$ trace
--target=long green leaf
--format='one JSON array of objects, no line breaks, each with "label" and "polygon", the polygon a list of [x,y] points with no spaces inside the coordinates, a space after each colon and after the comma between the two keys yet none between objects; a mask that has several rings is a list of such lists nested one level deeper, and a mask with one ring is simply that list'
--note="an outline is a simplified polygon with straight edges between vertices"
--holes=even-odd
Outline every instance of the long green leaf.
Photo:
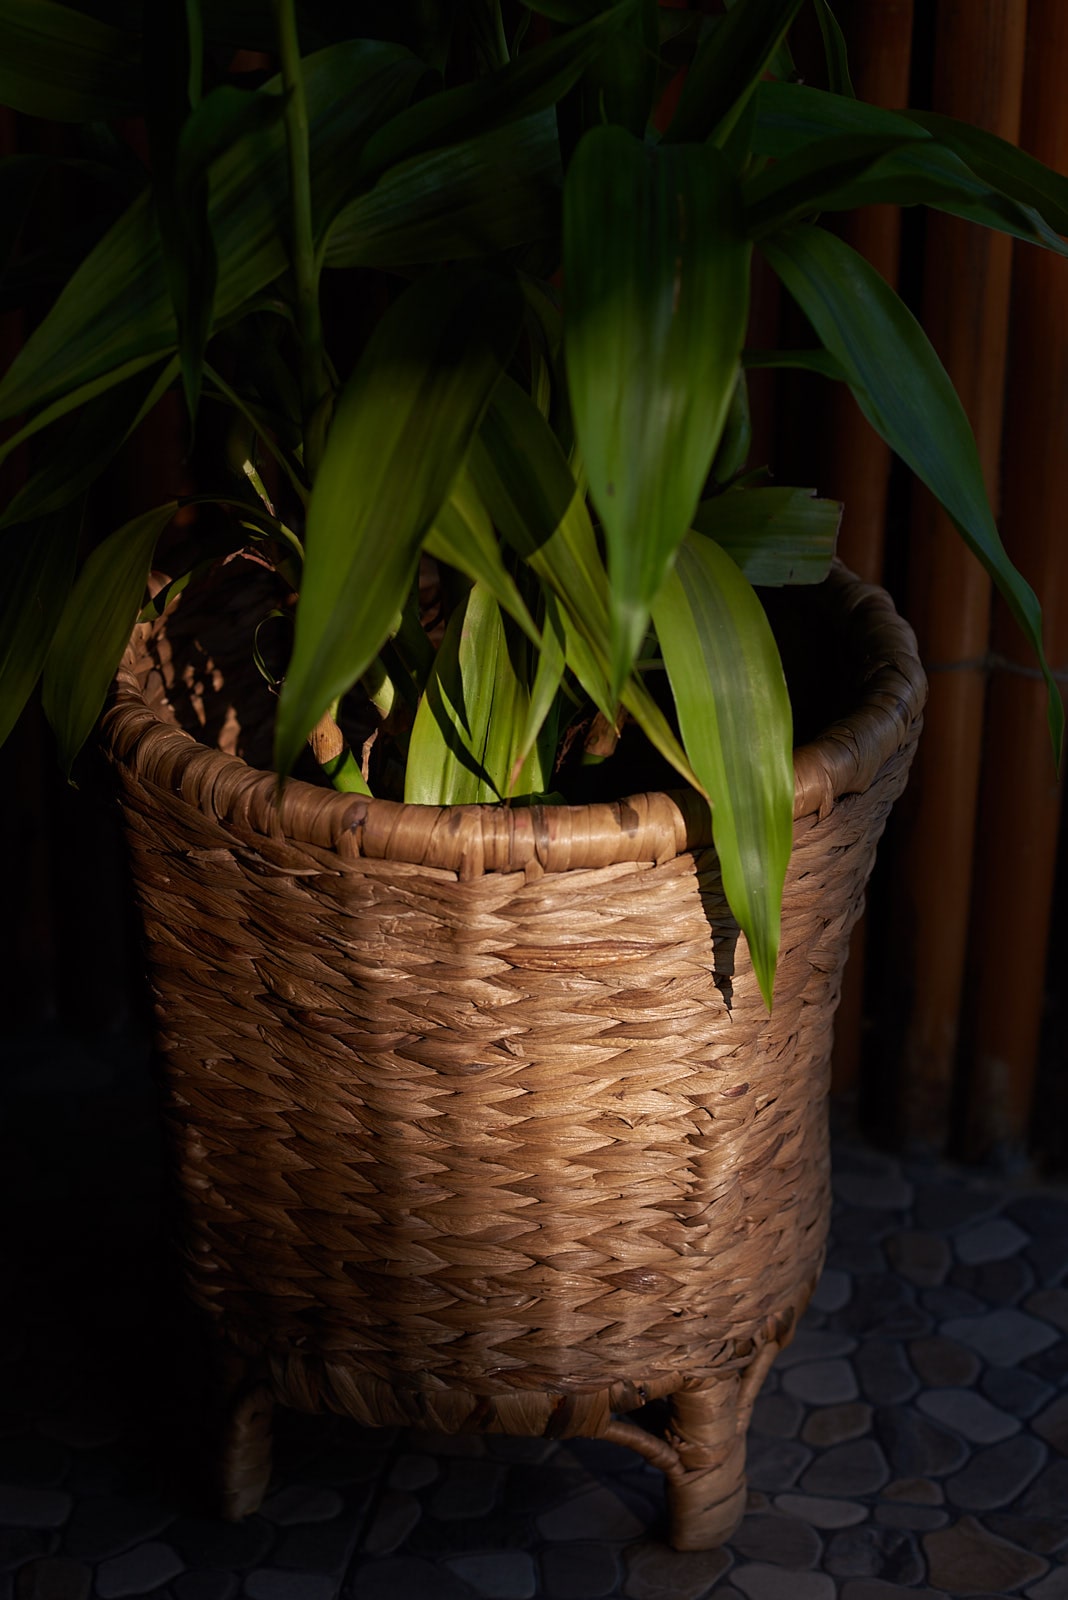
[{"label": "long green leaf", "polygon": [[926,334],[878,273],[848,245],[821,229],[805,225],[789,230],[763,246],[768,260],[843,371],[860,408],[876,430],[937,497],[995,583],[1038,655],[1049,688],[1048,719],[1058,759],[1065,717],[1061,697],[1043,653],[1040,608],[1033,591],[1012,564],[1001,541],[987,497],[976,443],[960,401]]},{"label": "long green leaf", "polygon": [[584,72],[573,94],[581,103],[582,130],[605,123],[621,126],[639,138],[644,138],[654,102],[657,86],[659,47],[659,11],[657,0],[638,0],[624,23],[607,37]]},{"label": "long green leaf", "polygon": [[217,265],[208,222],[209,187],[206,170],[199,171],[182,181],[177,172],[177,151],[180,133],[191,111],[191,83],[201,78],[203,50],[199,0],[154,0],[144,8],[141,47],[154,207],[162,248],[164,268],[176,323],[183,387],[191,420],[196,416],[204,351],[210,331]]},{"label": "long green leaf", "polygon": [[141,198],[126,212],[77,270],[45,320],[32,333],[0,382],[0,415],[7,417],[61,400],[110,374],[116,383],[137,368],[169,354],[176,344],[172,313],[163,276],[156,229],[146,197]]},{"label": "long green leaf", "polygon": [[517,59],[475,81],[428,97],[400,112],[365,144],[357,166],[363,180],[374,180],[394,165],[433,148],[458,143],[556,104],[603,47],[604,43],[629,15],[635,0],[619,0],[593,19],[521,54]]},{"label": "long green leaf", "polygon": [[[502,615],[493,595],[476,583],[451,617],[412,728],[405,779],[405,801],[432,804],[461,804],[496,801],[510,796],[519,741],[529,710],[529,688],[512,659]],[[540,792],[546,787],[536,760],[514,776],[520,793]]]},{"label": "long green leaf", "polygon": [[752,444],[752,426],[747,383],[743,372],[739,373],[731,398],[720,441],[713,464],[712,475],[717,484],[726,485],[744,469]]},{"label": "long green leaf", "polygon": [[5,579],[0,588],[0,745],[7,739],[39,677],[70,590],[74,574],[81,515],[79,506],[50,516],[24,528],[0,543],[0,557],[4,564]]},{"label": "long green leaf", "polygon": [[[48,449],[46,461],[17,492],[0,517],[0,529],[46,515],[68,504],[89,488],[141,420],[149,413],[178,374],[178,360],[173,357],[156,375],[137,374],[87,403],[55,453]],[[57,470],[57,458],[62,464],[62,470]]]},{"label": "long green leaf", "polygon": [[857,100],[798,84],[763,81],[755,90],[754,101],[756,113],[752,136],[753,154],[780,160],[791,156],[806,145],[841,135],[906,140],[917,125],[903,113],[888,110]]},{"label": "long green leaf", "polygon": [[176,512],[177,501],[171,501],[131,520],[111,535],[89,555],[65,604],[45,666],[42,703],[58,743],[61,766],[66,775],[95,723],[139,612],[157,540]]},{"label": "long green leaf", "polygon": [[988,131],[934,112],[908,111],[902,116],[922,127],[933,137],[953,151],[980,179],[1007,197],[1035,210],[1056,233],[1068,236],[1068,176],[1053,170],[1037,159]]},{"label": "long green leaf", "polygon": [[52,0],[0,0],[0,103],[24,114],[62,122],[92,121],[135,115],[140,107],[137,44],[128,34]]},{"label": "long green leaf", "polygon": [[744,193],[747,232],[757,239],[818,211],[851,210],[867,204],[928,205],[1067,255],[1068,247],[1034,209],[1002,195],[974,175],[953,151],[942,146],[915,128],[913,137],[849,134],[813,142],[784,157],[746,186]]},{"label": "long green leaf", "polygon": [[860,206],[879,203],[922,204],[1067,256],[1068,245],[1046,221],[1038,210],[1000,192],[975,175],[954,151],[929,139],[901,147],[824,199],[825,210],[851,210]]},{"label": "long green leaf", "polygon": [[545,110],[464,142],[428,152],[390,169],[371,190],[348,204],[339,214],[327,238],[324,261],[327,267],[394,267],[486,256],[553,235],[559,224],[560,155],[553,110]]},{"label": "long green leaf", "polygon": [[[177,335],[152,205],[146,194],[129,209],[79,267],[40,326],[34,331],[0,383],[0,418],[41,406],[95,380],[127,375],[132,360],[144,365],[175,350]],[[357,40],[330,48],[304,61],[315,186],[316,222],[320,238],[353,191],[355,155],[371,131],[407,100],[425,70],[422,64],[395,46]],[[209,218],[220,264],[214,312],[215,325],[227,320],[287,268],[286,156],[284,131],[278,124],[247,132],[212,165]],[[276,97],[281,87],[276,78],[256,93]]]},{"label": "long green leaf", "polygon": [[842,30],[827,0],[814,0],[815,8],[823,43],[830,91],[851,98],[856,97],[850,73],[846,43]]},{"label": "long green leaf", "polygon": [[566,625],[558,600],[547,588],[544,593],[544,614],[542,620],[542,640],[533,683],[530,690],[527,718],[520,734],[515,760],[523,764],[537,745],[544,747],[542,787],[546,786],[556,751],[557,707],[566,669],[567,651]]},{"label": "long green leaf", "polygon": [[694,522],[695,531],[714,539],[753,585],[816,584],[823,582],[830,568],[842,515],[841,503],[815,497],[815,490],[785,487],[735,488],[700,504]]},{"label": "long green leaf", "polygon": [[202,376],[204,353],[214,322],[215,295],[219,268],[210,207],[210,168],[246,137],[257,138],[280,122],[285,109],[284,95],[251,93],[224,85],[211,90],[191,111],[183,123],[154,145],[154,191],[164,267],[174,309],[184,390],[190,415],[195,415]]},{"label": "long green leaf", "polygon": [[509,59],[510,54],[504,28],[500,0],[475,0],[466,7],[471,46],[479,75],[504,65]]},{"label": "long green leaf", "polygon": [[442,270],[412,284],[379,323],[340,399],[308,510],[304,577],[296,618],[294,651],[281,695],[276,730],[277,771],[287,773],[308,732],[329,702],[345,692],[372,662],[391,631],[410,584],[421,545],[461,469],[473,435],[519,334],[522,300],[509,283],[481,275]]},{"label": "long green leaf", "polygon": [[69,414],[90,403],[116,386],[141,373],[158,360],[154,355],[132,359],[113,371],[100,375],[64,393],[40,411],[27,423],[0,444],[0,464],[29,439]]},{"label": "long green leaf", "polygon": [[791,851],[794,784],[790,704],[777,647],[759,601],[733,562],[712,540],[689,535],[653,607],[654,623],[675,701],[686,751],[711,801],[713,834],[728,902],[748,940],[752,962],[766,1003],[770,1009],[779,941],[783,883]]},{"label": "long green leaf", "polygon": [[514,618],[536,647],[541,643],[539,632],[513,578],[505,566],[493,526],[468,474],[464,473],[457,480],[447,502],[441,509],[424,543],[425,552],[435,559],[450,565],[484,587],[504,610]]},{"label": "long green leaf", "polygon": [[833,381],[846,381],[845,371],[840,363],[824,349],[769,350],[747,350],[742,351],[743,370],[788,370],[793,369],[809,371]]},{"label": "long green leaf", "polygon": [[[993,134],[939,114],[913,111],[894,112],[812,88],[794,84],[762,83],[755,96],[757,114],[753,134],[753,152],[779,160],[792,156],[804,146],[835,137],[909,139],[908,129],[927,135],[927,142],[953,154],[986,192],[1035,214],[1054,235],[1068,235],[1068,178]],[[954,181],[961,182],[961,168],[952,168]],[[909,163],[919,160],[918,152],[909,152]],[[991,212],[996,215],[998,209],[991,199]],[[940,158],[943,168],[950,171],[944,157]],[[859,198],[850,203],[867,203]]]},{"label": "long green leaf", "polygon": [[895,151],[908,142],[931,145],[919,129],[910,134],[840,135],[808,144],[782,157],[744,184],[742,192],[746,230],[753,236],[776,230],[828,206],[829,198],[875,169],[889,151]]},{"label": "long green leaf", "polygon": [[[269,417],[262,408],[255,406],[232,389],[210,363],[204,362],[204,373],[213,387],[207,391],[208,397],[222,398],[230,404],[247,423],[250,437],[254,436],[284,471],[300,502],[306,505],[309,492],[308,486],[292,455],[297,441],[291,440],[289,449],[284,449],[272,435],[272,429],[284,438],[288,418]],[[242,461],[239,468],[247,474],[247,468]]]},{"label": "long green leaf", "polygon": [[[500,533],[556,597],[565,638],[565,660],[586,694],[611,724],[616,718],[616,707],[608,692],[610,637],[607,576],[584,499],[556,437],[530,397],[507,376],[499,384],[471,452],[470,470],[479,493]],[[700,787],[671,727],[643,682],[635,674],[623,684],[621,699],[657,750],[689,782]]]},{"label": "long green leaf", "polygon": [[243,138],[268,131],[281,121],[285,110],[285,97],[281,93],[242,90],[230,85],[220,85],[209,91],[194,109],[181,128],[177,143],[176,156],[179,176],[184,182],[206,172]]},{"label": "long green leaf", "polygon": [[673,141],[695,141],[711,138],[721,144],[745,108],[785,38],[789,26],[800,8],[801,0],[737,0],[700,49],[688,73],[678,107],[666,137]]},{"label": "long green leaf", "polygon": [[663,147],[652,152],[619,128],[594,129],[580,144],[567,177],[564,200],[564,271],[567,294],[565,337],[568,379],[576,430],[594,501],[606,534],[611,590],[612,642],[611,691],[615,698],[640,646],[653,598],[690,523],[713,459],[734,389],[748,313],[750,247],[742,235],[735,178],[716,148]]},{"label": "long green leaf", "polygon": [[568,638],[579,643],[578,658],[570,648],[567,661],[587,692],[610,722],[615,715],[606,680],[610,644],[607,578],[586,504],[557,440],[533,401],[507,376],[499,384],[471,452],[470,471],[476,491],[502,537],[560,600],[569,623]]}]

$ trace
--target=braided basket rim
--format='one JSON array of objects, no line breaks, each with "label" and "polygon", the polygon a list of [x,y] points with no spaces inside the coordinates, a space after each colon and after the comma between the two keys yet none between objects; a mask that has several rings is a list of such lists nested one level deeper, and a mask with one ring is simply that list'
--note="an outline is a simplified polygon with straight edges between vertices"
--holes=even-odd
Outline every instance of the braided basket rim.
[{"label": "braided basket rim", "polygon": [[[275,774],[252,767],[243,758],[201,744],[189,732],[162,718],[145,697],[142,667],[160,620],[135,627],[118,671],[100,728],[107,753],[137,780],[171,792],[206,816],[243,834],[296,842],[333,853],[341,869],[361,858],[395,861],[442,870],[470,879],[488,872],[564,872],[642,861],[662,862],[711,843],[710,813],[700,796],[692,789],[638,793],[613,802],[554,806],[464,805],[438,806],[356,797],[290,778],[279,794]],[[883,588],[863,582],[836,560],[825,584],[858,646],[857,675],[862,695],[855,709],[794,750],[795,782],[794,819],[826,815],[840,796],[865,792],[888,760],[908,743],[923,711],[927,685],[913,632]]]}]

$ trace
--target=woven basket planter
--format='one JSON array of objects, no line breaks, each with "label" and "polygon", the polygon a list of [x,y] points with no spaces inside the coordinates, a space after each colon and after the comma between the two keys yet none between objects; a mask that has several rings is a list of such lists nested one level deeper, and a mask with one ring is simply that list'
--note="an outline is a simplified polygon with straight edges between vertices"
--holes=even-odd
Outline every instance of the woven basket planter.
[{"label": "woven basket planter", "polygon": [[[832,1021],[847,942],[888,810],[905,783],[925,690],[912,636],[883,593],[839,573],[807,599],[806,627],[836,640],[835,721],[796,753],[796,820],[774,1010],[768,1017],[721,887],[702,807],[685,794],[646,793],[613,804],[552,808],[431,808],[362,800],[294,780],[277,802],[274,777],[228,751],[255,746],[238,679],[181,609],[134,633],[103,728],[123,806],[147,940],[181,1196],[188,1291],[216,1331],[231,1391],[222,1453],[224,1507],[231,1516],[255,1508],[267,1484],[271,1403],[341,1412],[365,1424],[610,1438],[638,1449],[667,1473],[674,1544],[704,1549],[728,1537],[745,1508],[744,1442],[750,1407],[770,1362],[790,1338],[821,1268],[829,1200],[825,1098]],[[671,1423],[660,1437],[620,1415],[668,1397]]]}]

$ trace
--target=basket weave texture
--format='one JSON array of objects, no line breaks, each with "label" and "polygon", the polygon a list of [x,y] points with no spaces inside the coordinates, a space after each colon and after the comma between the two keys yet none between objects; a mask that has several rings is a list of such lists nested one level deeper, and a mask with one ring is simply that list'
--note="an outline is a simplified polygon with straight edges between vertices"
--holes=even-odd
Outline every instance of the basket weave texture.
[{"label": "basket weave texture", "polygon": [[[796,753],[795,831],[773,1012],[766,1015],[744,943],[724,898],[706,812],[694,795],[653,793],[588,807],[422,807],[359,799],[293,781],[278,800],[273,776],[179,728],[175,709],[214,696],[223,746],[243,719],[241,681],[181,609],[134,633],[103,728],[120,789],[148,948],[182,1199],[188,1289],[237,1359],[239,1428],[228,1444],[230,1510],[248,1508],[263,1489],[267,1395],[304,1409],[333,1408],[365,1422],[620,1437],[663,1465],[672,1483],[675,1542],[692,1548],[727,1536],[744,1503],[744,1430],[759,1378],[792,1331],[821,1267],[829,1197],[825,1102],[831,1030],[845,951],[885,819],[908,774],[925,689],[911,634],[882,593],[836,571],[823,600],[851,665],[854,710]],[[655,1396],[675,1397],[667,1442],[613,1418]]]}]

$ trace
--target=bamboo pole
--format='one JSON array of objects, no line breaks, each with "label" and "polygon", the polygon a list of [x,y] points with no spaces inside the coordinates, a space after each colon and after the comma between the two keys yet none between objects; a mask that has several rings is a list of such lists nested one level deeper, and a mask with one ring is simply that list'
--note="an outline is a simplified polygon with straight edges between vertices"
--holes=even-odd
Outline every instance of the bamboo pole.
[{"label": "bamboo pole", "polygon": [[[844,384],[831,389],[827,460],[819,491],[844,502],[844,516],[837,549],[842,560],[868,582],[882,581],[887,497],[891,452],[867,422]],[[837,12],[848,43],[854,85],[863,100],[892,109],[907,105],[911,57],[913,0],[851,0]],[[867,923],[862,916],[853,930],[836,1021],[832,1068],[832,1088],[837,1094],[855,1088],[859,1075],[863,1044],[864,978]],[[901,231],[900,208],[876,205],[848,215],[842,230],[843,237],[880,272],[891,286],[897,286]]]},{"label": "bamboo pole", "polygon": [[[838,549],[843,560],[866,581],[879,582],[882,577],[890,451],[868,423],[844,385],[832,387],[826,479],[820,490],[842,500],[845,507]],[[895,110],[908,104],[914,0],[850,0],[836,9],[847,39],[854,85],[861,99]],[[900,208],[888,206],[871,206],[847,215],[841,235],[880,272],[892,288],[897,286],[901,228]]]},{"label": "bamboo pole", "polygon": [[[911,1135],[940,1142],[947,1136],[968,925],[990,618],[990,586],[985,574],[926,491],[916,489],[907,604],[932,681],[925,733],[912,781],[919,800],[903,850],[896,911],[899,963],[894,985],[913,999],[902,1059],[905,1127]],[[997,506],[1011,263],[1011,241],[937,214],[929,223],[924,278],[924,322],[955,384],[975,430],[988,489]],[[971,0],[941,0],[937,19],[933,97],[936,110],[967,119],[1015,143],[1019,129],[1027,9],[1025,0],[990,0],[977,8]]]},{"label": "bamboo pole", "polygon": [[[1023,1153],[1031,1114],[1043,995],[1061,798],[1046,723],[1046,696],[1027,645],[1000,599],[996,601],[992,641],[995,660],[1006,663],[991,679],[983,766],[969,990],[975,1023],[964,1112],[964,1141],[967,1152],[976,1156],[998,1147],[1006,1154]],[[1064,538],[1064,509],[1068,502],[1068,457],[1064,435],[1068,387],[1068,269],[1061,259],[1021,244],[1014,247],[1011,341],[1003,470],[1003,535],[1013,557],[1037,589],[1043,603],[1047,649],[1055,668],[1068,668],[1068,550]],[[1021,144],[1060,173],[1068,170],[1068,98],[1063,91],[1068,64],[1068,11],[1063,0],[1030,0]]]}]

